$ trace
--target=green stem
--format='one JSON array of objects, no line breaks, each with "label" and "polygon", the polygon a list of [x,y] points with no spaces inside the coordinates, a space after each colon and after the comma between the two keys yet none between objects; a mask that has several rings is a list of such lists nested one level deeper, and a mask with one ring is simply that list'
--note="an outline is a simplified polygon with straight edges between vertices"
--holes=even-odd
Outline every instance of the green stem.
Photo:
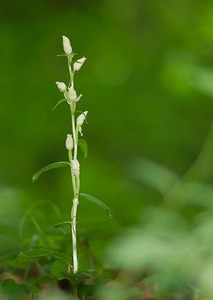
[{"label": "green stem", "polygon": [[69,85],[72,85],[74,89],[74,73],[72,71],[71,64],[73,56],[73,55],[70,56],[69,54],[67,57],[68,67],[70,79]]},{"label": "green stem", "polygon": [[74,113],[71,112],[72,126],[73,139],[74,143],[74,159],[77,159],[78,145],[78,135],[76,131],[75,124],[75,118]]},{"label": "green stem", "polygon": [[72,180],[73,190],[74,198],[77,194],[77,186],[75,176],[73,174],[72,169],[72,165],[71,168],[71,176]]},{"label": "green stem", "polygon": [[[72,169],[72,164],[71,167],[71,175],[73,188],[73,192],[74,196],[73,203],[71,211],[71,223],[72,223],[71,227],[72,243],[73,265],[73,272],[74,274],[78,272],[78,263],[77,244],[76,223],[78,202],[79,204],[78,198],[80,187],[80,179],[78,175],[74,175]],[[70,162],[72,163],[72,159],[77,159],[78,149],[78,131],[76,127],[75,120],[75,109],[76,103],[70,103],[71,123],[74,149],[73,150],[73,158],[72,155],[72,151],[68,152]],[[72,72],[71,63],[71,58],[68,57],[68,66],[70,78],[70,85],[74,87],[74,73]]]},{"label": "green stem", "polygon": [[[73,174],[72,169],[72,164],[70,167],[71,175],[73,190],[74,197],[77,193],[77,186],[76,182],[75,177]],[[72,163],[72,150],[68,150],[68,155],[70,163]]]},{"label": "green stem", "polygon": [[78,198],[80,191],[80,176],[76,176],[76,195]]},{"label": "green stem", "polygon": [[[73,154],[76,155],[76,159],[77,159],[78,149],[78,129],[80,129],[76,126],[75,130],[76,142],[76,153]],[[75,156],[74,155],[74,157],[75,157]]]},{"label": "green stem", "polygon": [[73,206],[71,212],[71,216],[72,226],[71,231],[72,235],[72,239],[73,257],[73,272],[74,274],[78,272],[78,262],[77,247],[76,230],[76,222],[77,210],[78,202],[79,204],[78,198],[74,198],[73,201]]}]

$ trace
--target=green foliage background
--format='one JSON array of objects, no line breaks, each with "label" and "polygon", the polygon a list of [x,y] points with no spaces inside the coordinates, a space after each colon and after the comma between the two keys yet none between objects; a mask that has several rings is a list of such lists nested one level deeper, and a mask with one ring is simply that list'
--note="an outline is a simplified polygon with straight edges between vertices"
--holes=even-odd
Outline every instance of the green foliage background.
[{"label": "green foliage background", "polygon": [[[81,158],[81,192],[89,193],[105,201],[114,211],[114,220],[108,220],[99,208],[82,198],[79,208],[79,234],[89,239],[95,255],[101,255],[105,248],[122,228],[139,222],[142,212],[147,205],[159,205],[161,201],[161,194],[144,184],[143,167],[140,162],[145,159],[159,164],[173,171],[177,178],[184,175],[198,157],[212,124],[213,102],[213,1],[189,0],[171,1],[113,0],[85,1],[52,0],[12,1],[2,0],[0,5],[1,23],[1,59],[0,88],[1,92],[0,205],[1,245],[1,254],[16,253],[23,248],[22,239],[29,241],[36,230],[29,219],[23,227],[22,238],[19,230],[24,214],[32,214],[46,235],[53,224],[69,219],[72,196],[70,175],[68,170],[62,169],[43,175],[36,184],[32,184],[31,178],[33,173],[43,166],[53,162],[68,159],[64,143],[66,135],[70,131],[69,112],[66,105],[62,105],[53,112],[51,110],[61,97],[55,85],[56,81],[67,81],[68,77],[65,58],[55,56],[62,53],[61,35],[65,35],[70,38],[74,51],[88,59],[76,78],[76,90],[84,95],[79,104],[79,110],[89,110],[88,123],[84,129],[84,137],[89,143],[89,154],[87,159]],[[190,176],[205,183],[211,184],[213,161],[211,157],[212,144],[210,136],[208,151],[204,154],[202,168],[198,166]],[[160,178],[154,168],[150,178]],[[53,208],[53,204],[59,208],[61,215]],[[187,217],[191,218],[191,211],[186,213]]]}]

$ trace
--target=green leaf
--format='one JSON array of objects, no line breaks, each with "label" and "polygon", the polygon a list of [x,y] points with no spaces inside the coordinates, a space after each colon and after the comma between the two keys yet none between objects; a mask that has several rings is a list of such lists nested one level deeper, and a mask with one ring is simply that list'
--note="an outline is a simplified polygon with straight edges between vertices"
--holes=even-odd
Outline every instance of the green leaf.
[{"label": "green leaf", "polygon": [[[72,222],[70,221],[63,221],[65,222],[61,222],[54,225],[54,227],[60,230],[65,234],[66,234],[66,232],[62,227],[66,226],[64,225],[69,225],[69,227],[73,226],[72,225]],[[70,228],[69,229],[70,232]]]},{"label": "green leaf", "polygon": [[63,249],[61,250],[64,252],[54,251],[51,252],[52,256],[53,257],[57,260],[63,260],[68,266],[68,262],[69,263],[71,258],[70,257],[70,253],[65,253]]},{"label": "green leaf", "polygon": [[212,85],[213,75],[213,70],[209,68],[196,68],[194,74],[192,81],[192,83],[194,86],[196,88],[201,92],[211,97],[213,96],[213,89]]},{"label": "green leaf", "polygon": [[32,180],[34,182],[38,179],[41,174],[50,170],[63,167],[70,166],[70,163],[66,161],[60,161],[62,162],[58,162],[50,164],[44,167],[37,172],[33,175]]},{"label": "green leaf", "polygon": [[86,199],[96,204],[102,208],[108,215],[109,218],[112,218],[112,210],[101,200],[91,195],[83,193],[80,193],[80,197],[81,196]]},{"label": "green leaf", "polygon": [[35,218],[31,215],[30,217],[32,221],[32,222],[36,229],[40,238],[43,242],[44,246],[48,247],[49,245],[47,239],[45,235],[42,231],[41,227]]},{"label": "green leaf", "polygon": [[83,286],[80,286],[79,285],[79,283],[86,279],[93,278],[86,273],[81,273],[79,272],[74,274],[71,272],[67,274],[66,278],[71,282],[72,286],[76,286],[76,287],[79,286],[80,290],[81,288],[81,292],[83,290]]},{"label": "green leaf", "polygon": [[51,252],[44,248],[39,248],[37,249],[31,249],[24,252],[20,252],[20,253],[17,258],[19,260],[27,260],[31,259],[30,260],[41,257],[48,256],[52,253]]},{"label": "green leaf", "polygon": [[66,225],[70,225],[71,227],[72,223],[71,221],[63,221],[65,222],[61,222],[54,225],[55,228],[62,227],[60,226]]},{"label": "green leaf", "polygon": [[[3,281],[1,285],[1,290],[6,294],[9,296],[13,297],[13,299],[17,299],[17,297],[19,298],[23,293],[28,292],[29,288],[28,289],[28,285],[24,284],[19,284],[14,281],[15,280],[9,279],[7,279]],[[3,299],[7,299],[9,298],[5,298]]]},{"label": "green leaf", "polygon": [[56,107],[60,105],[61,103],[66,102],[67,102],[67,99],[63,98],[64,99],[59,100],[55,106],[53,107],[52,111],[56,109]]},{"label": "green leaf", "polygon": [[66,274],[68,273],[68,264],[63,260],[56,260],[56,261],[52,263],[51,267],[51,271],[54,276],[59,280],[61,280],[65,278],[66,278]]},{"label": "green leaf", "polygon": [[84,155],[84,158],[86,158],[88,153],[88,146],[87,142],[83,139],[79,139],[78,142],[78,144],[80,148]]},{"label": "green leaf", "polygon": [[133,176],[138,180],[147,185],[157,190],[163,195],[165,195],[176,182],[177,182],[178,178],[176,174],[167,168],[156,163],[155,162],[144,159],[138,159],[133,163],[132,168]]}]

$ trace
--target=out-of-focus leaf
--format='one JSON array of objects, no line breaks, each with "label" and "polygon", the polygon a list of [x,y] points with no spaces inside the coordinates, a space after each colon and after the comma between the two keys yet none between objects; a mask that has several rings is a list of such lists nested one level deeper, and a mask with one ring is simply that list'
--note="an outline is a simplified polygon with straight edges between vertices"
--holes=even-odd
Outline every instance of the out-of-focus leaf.
[{"label": "out-of-focus leaf", "polygon": [[171,241],[168,239],[167,241],[151,235],[142,233],[139,229],[134,231],[130,231],[123,237],[118,239],[116,243],[110,249],[108,253],[110,262],[118,266],[122,266],[129,270],[139,270],[152,267],[154,266],[155,269],[161,269],[171,254],[173,249]]},{"label": "out-of-focus leaf", "polygon": [[173,203],[178,204],[179,207],[187,205],[202,207],[213,207],[213,187],[210,185],[199,182],[184,182],[181,184],[176,186],[171,192],[168,196],[173,202]]},{"label": "out-of-focus leaf", "polygon": [[29,260],[41,257],[48,256],[52,253],[51,252],[44,248],[39,248],[37,249],[31,249],[24,252],[20,252],[20,253],[17,258],[19,260]]},{"label": "out-of-focus leaf", "polygon": [[65,234],[66,234],[66,231],[61,227],[64,227],[68,225],[69,225],[69,230],[70,232],[70,228],[72,224],[72,222],[70,221],[63,221],[65,222],[61,222],[54,225],[54,227],[60,230]]},{"label": "out-of-focus leaf", "polygon": [[173,212],[169,213],[159,208],[149,208],[143,212],[140,225],[127,230],[122,234],[119,237],[111,246],[108,253],[110,261],[115,265],[122,266],[129,270],[136,270],[150,268],[154,270],[160,270],[165,267],[165,265],[170,263],[168,258],[176,256],[179,257],[182,246],[185,241],[188,243],[185,226],[186,227],[184,220],[177,213]]},{"label": "out-of-focus leaf", "polygon": [[39,177],[39,176],[45,172],[46,172],[53,169],[65,167],[70,166],[70,163],[66,161],[62,161],[54,163],[53,163],[46,166],[41,169],[33,175],[32,180],[34,183]]},{"label": "out-of-focus leaf", "polygon": [[[17,299],[17,296],[19,300],[19,297],[24,293],[29,291],[29,286],[25,284],[19,284],[14,281],[15,280],[9,279],[7,279],[3,281],[1,285],[1,288],[4,293],[9,296],[14,297],[13,299]],[[1,299],[3,299],[2,297]],[[7,297],[6,299],[8,299]],[[9,299],[11,299],[10,297]]]},{"label": "out-of-focus leaf", "polygon": [[164,195],[178,179],[175,173],[174,173],[168,169],[154,162],[147,160],[143,159],[139,159],[132,165],[132,169],[133,175],[135,178],[143,183],[148,185],[153,188],[154,188]]},{"label": "out-of-focus leaf", "polygon": [[212,97],[213,95],[213,84],[212,86],[213,78],[213,69],[201,68],[197,68],[195,73],[192,79],[192,83],[195,88],[196,88],[201,92],[207,95]]},{"label": "out-of-focus leaf", "polygon": [[91,195],[83,193],[80,193],[80,197],[81,196],[86,199],[96,204],[102,208],[108,215],[109,218],[112,218],[112,210],[101,200]]},{"label": "out-of-focus leaf", "polygon": [[45,248],[46,246],[48,249],[49,245],[49,244],[45,234],[43,232],[40,225],[39,224],[35,218],[31,215],[30,217],[34,226],[38,233],[39,238],[40,236],[40,241],[42,241]]},{"label": "out-of-focus leaf", "polygon": [[213,124],[212,124],[209,129],[207,136],[200,152],[197,158],[193,164],[184,176],[185,177],[189,180],[198,181],[208,181],[212,179],[213,173],[213,154],[212,156],[213,150]]},{"label": "out-of-focus leaf", "polygon": [[54,225],[55,228],[62,227],[60,226],[66,225],[70,225],[71,227],[72,222],[70,221],[63,221],[65,222],[61,222]]},{"label": "out-of-focus leaf", "polygon": [[84,158],[86,158],[88,154],[88,146],[87,142],[83,139],[79,139],[78,142],[78,144],[80,148],[84,155]]},{"label": "out-of-focus leaf", "polygon": [[[75,273],[71,272],[67,274],[66,278],[71,282],[72,286],[78,286],[79,283],[86,279],[87,279],[91,278],[90,274],[82,272]],[[82,292],[82,287],[79,287],[79,291],[81,290]]]},{"label": "out-of-focus leaf", "polygon": [[66,278],[66,274],[68,273],[68,264],[63,260],[57,260],[53,262],[51,266],[51,270],[52,274],[59,280],[63,280],[62,279]]}]

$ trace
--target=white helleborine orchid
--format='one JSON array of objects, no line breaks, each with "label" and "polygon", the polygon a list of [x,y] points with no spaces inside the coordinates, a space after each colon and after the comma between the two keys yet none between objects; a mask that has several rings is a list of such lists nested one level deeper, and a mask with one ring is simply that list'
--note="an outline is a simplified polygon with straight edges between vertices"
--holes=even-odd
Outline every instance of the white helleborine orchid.
[{"label": "white helleborine orchid", "polygon": [[66,36],[62,36],[63,42],[63,47],[65,54],[69,55],[70,54],[72,53],[72,49],[70,41]]},{"label": "white helleborine orchid", "polygon": [[71,134],[67,134],[67,136],[65,144],[67,150],[72,150],[74,145],[73,143],[73,139]]},{"label": "white helleborine orchid", "polygon": [[56,84],[58,88],[61,92],[65,92],[67,89],[66,85],[65,84],[65,83],[57,81]]},{"label": "white helleborine orchid", "polygon": [[77,121],[76,119],[76,124],[79,132],[82,136],[83,135],[82,130],[82,126],[85,120],[88,113],[88,111],[85,111],[85,112],[78,116]]},{"label": "white helleborine orchid", "polygon": [[79,176],[80,174],[80,165],[77,159],[73,159],[71,162],[72,170],[73,175],[75,176]]},{"label": "white helleborine orchid", "polygon": [[68,90],[68,99],[72,102],[76,102],[77,100],[77,96],[76,92],[73,87],[72,85]]},{"label": "white helleborine orchid", "polygon": [[74,71],[76,71],[80,70],[86,59],[87,58],[83,57],[82,58],[77,60],[74,64],[73,67]]}]

